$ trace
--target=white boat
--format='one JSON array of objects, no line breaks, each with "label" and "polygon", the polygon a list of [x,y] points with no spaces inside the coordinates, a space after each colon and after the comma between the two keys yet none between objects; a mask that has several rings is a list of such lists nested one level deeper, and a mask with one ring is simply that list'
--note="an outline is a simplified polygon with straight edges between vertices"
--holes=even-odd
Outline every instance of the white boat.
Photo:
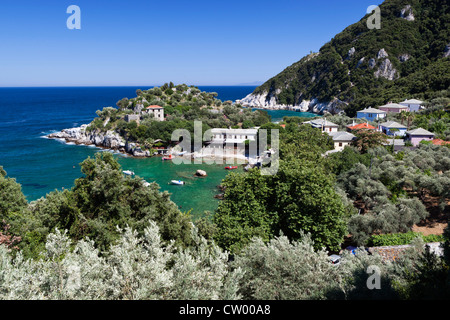
[{"label": "white boat", "polygon": [[143,182],[143,186],[146,187],[150,186],[150,183],[144,180]]},{"label": "white boat", "polygon": [[135,175],[135,173],[134,172],[129,170],[127,170],[123,171],[124,174],[129,175]]},{"label": "white boat", "polygon": [[171,184],[178,185],[184,185],[185,183],[184,181],[178,180],[171,180]]}]

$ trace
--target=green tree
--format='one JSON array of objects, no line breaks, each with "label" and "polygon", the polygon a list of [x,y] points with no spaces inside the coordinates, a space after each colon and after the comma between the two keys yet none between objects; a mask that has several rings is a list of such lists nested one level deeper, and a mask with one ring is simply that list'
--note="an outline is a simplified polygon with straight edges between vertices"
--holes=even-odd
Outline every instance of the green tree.
[{"label": "green tree", "polygon": [[23,235],[23,249],[31,255],[36,255],[38,250],[48,234],[56,229],[67,230],[68,234],[73,241],[78,241],[87,237],[94,240],[99,249],[105,250],[119,238],[119,233],[115,226],[124,227],[128,226],[142,233],[150,219],[157,221],[161,233],[165,241],[174,240],[177,245],[188,245],[190,240],[191,221],[189,216],[180,212],[177,207],[170,199],[170,195],[166,192],[160,192],[159,187],[155,182],[145,187],[141,178],[125,176],[122,172],[120,165],[110,152],[96,153],[95,158],[88,158],[81,163],[82,177],[75,180],[75,185],[71,190],[57,191],[50,193],[45,197],[35,202],[20,218],[16,217],[17,222],[13,223],[12,227],[22,224],[19,235]]},{"label": "green tree", "polygon": [[271,190],[266,177],[260,175],[260,173],[256,168],[245,174],[233,173],[226,176],[221,185],[225,188],[224,199],[220,202],[217,210],[213,217],[213,221],[217,228],[213,238],[220,246],[232,252],[237,252],[254,237],[256,236],[267,241],[273,236],[273,227],[276,222],[276,215],[269,212],[266,209]]},{"label": "green tree", "polygon": [[366,153],[369,149],[381,146],[387,142],[387,136],[380,132],[365,129],[357,130],[355,134],[357,138],[352,144],[362,153]]},{"label": "green tree", "polygon": [[262,176],[259,170],[254,169],[247,173],[227,175],[223,183],[225,189],[224,198],[220,203],[214,218],[214,222],[217,226],[217,232],[215,236],[217,243],[228,250],[236,252],[248,243],[250,239],[256,236],[266,241],[281,233],[286,235],[292,240],[297,240],[302,232],[310,232],[317,248],[325,247],[335,249],[339,246],[346,232],[345,207],[340,196],[335,192],[333,179],[320,167],[315,167],[306,162],[299,160],[290,162],[281,161],[277,174],[273,176]]},{"label": "green tree", "polygon": [[17,213],[22,211],[28,205],[26,198],[22,192],[21,186],[14,178],[10,178],[6,177],[6,172],[1,165],[0,168],[0,222],[3,220],[9,221],[9,216],[13,213]]}]

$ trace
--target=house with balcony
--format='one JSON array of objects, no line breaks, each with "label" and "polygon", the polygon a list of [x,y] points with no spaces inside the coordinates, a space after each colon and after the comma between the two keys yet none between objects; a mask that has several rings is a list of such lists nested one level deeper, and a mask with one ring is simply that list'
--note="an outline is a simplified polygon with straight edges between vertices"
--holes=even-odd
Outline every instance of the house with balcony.
[{"label": "house with balcony", "polygon": [[206,147],[214,149],[228,147],[237,148],[245,145],[245,141],[256,141],[257,139],[258,129],[232,129],[218,128],[214,128],[210,130],[212,136],[212,140],[208,141]]}]

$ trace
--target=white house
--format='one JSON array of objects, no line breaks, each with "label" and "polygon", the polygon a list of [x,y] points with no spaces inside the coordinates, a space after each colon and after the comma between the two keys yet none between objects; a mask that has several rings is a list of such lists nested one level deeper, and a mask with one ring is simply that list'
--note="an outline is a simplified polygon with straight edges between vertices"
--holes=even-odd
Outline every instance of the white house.
[{"label": "white house", "polygon": [[369,107],[369,108],[364,109],[359,111],[357,111],[357,118],[360,119],[364,118],[365,119],[371,121],[376,121],[380,119],[384,119],[386,116],[387,112],[385,111]]},{"label": "white house", "polygon": [[339,127],[340,126],[331,122],[321,118],[322,119],[316,119],[309,121],[303,122],[303,124],[308,124],[312,126],[313,128],[317,128],[321,129],[322,132],[328,132],[326,133],[333,132],[337,132]]},{"label": "white house", "polygon": [[216,128],[211,129],[212,138],[210,142],[208,142],[207,148],[221,148],[231,146],[229,147],[234,147],[243,146],[246,140],[253,141],[257,140],[258,129],[234,129]]},{"label": "white house", "polygon": [[408,99],[410,100],[406,100],[399,103],[400,105],[407,106],[411,112],[418,112],[422,107],[423,103],[424,102],[416,99]]},{"label": "white house", "polygon": [[328,134],[332,137],[334,144],[334,150],[338,151],[342,151],[345,147],[345,146],[349,146],[352,142],[352,141],[356,139],[356,136],[348,132],[343,131],[339,131],[337,132],[331,132]]}]

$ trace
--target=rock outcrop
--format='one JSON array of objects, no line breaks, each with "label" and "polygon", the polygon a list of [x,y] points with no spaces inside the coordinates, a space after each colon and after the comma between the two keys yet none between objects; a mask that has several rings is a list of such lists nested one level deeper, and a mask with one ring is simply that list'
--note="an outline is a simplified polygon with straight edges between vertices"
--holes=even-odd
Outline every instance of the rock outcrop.
[{"label": "rock outcrop", "polygon": [[384,48],[380,49],[377,55],[377,60],[383,59],[377,71],[375,71],[374,76],[377,78],[381,77],[385,78],[389,80],[393,80],[397,78],[398,77],[397,72],[392,63],[388,58],[388,54]]},{"label": "rock outcrop", "polygon": [[60,139],[66,142],[71,142],[80,145],[92,145],[113,150],[122,151],[127,152],[136,156],[149,156],[149,151],[143,151],[135,145],[131,149],[129,144],[119,133],[112,131],[101,132],[99,131],[87,131],[86,129],[88,125],[84,125],[75,128],[63,129],[62,131],[50,134],[47,137],[51,139]]},{"label": "rock outcrop", "polygon": [[264,92],[261,94],[250,94],[240,100],[235,101],[244,106],[251,106],[256,108],[275,109],[282,109],[286,106],[280,105],[277,102],[276,95],[282,91],[278,89],[273,92]]},{"label": "rock outcrop", "polygon": [[374,76],[377,78],[381,77],[385,78],[389,80],[393,80],[397,78],[397,71],[394,67],[390,60],[387,57],[386,59],[382,61],[377,71],[375,71]]},{"label": "rock outcrop", "polygon": [[450,43],[448,44],[447,44],[445,48],[443,57],[445,58],[450,56]]},{"label": "rock outcrop", "polygon": [[347,104],[347,103],[340,100],[336,98],[331,101],[320,102],[319,100],[315,98],[310,100],[303,100],[294,105],[290,105],[278,104],[275,96],[271,96],[265,92],[262,94],[251,94],[247,95],[244,99],[238,100],[236,102],[246,107],[259,108],[263,109],[278,110],[289,110],[301,112],[308,112],[320,114],[327,112],[332,114],[336,114],[340,113]]},{"label": "rock outcrop", "polygon": [[401,10],[400,15],[400,17],[408,21],[414,21],[415,19],[411,5],[407,5]]}]

